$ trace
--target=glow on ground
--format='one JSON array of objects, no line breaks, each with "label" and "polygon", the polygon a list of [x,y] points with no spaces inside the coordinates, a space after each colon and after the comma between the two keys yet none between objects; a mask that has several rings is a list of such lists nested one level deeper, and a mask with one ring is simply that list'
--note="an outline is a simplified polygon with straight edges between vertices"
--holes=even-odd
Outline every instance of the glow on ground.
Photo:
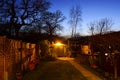
[{"label": "glow on ground", "polygon": [[59,60],[74,60],[74,58],[66,57],[58,57]]}]

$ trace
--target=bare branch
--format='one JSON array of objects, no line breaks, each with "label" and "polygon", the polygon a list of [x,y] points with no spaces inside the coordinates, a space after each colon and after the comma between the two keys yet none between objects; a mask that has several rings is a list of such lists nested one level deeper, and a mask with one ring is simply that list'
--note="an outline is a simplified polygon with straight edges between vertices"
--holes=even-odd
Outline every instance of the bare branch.
[{"label": "bare branch", "polygon": [[81,14],[82,14],[81,9],[79,6],[75,6],[77,7],[72,7],[70,10],[70,18],[69,22],[72,29],[72,35],[70,36],[74,37],[75,36],[77,32],[77,28],[78,24],[82,21]]},{"label": "bare branch", "polygon": [[100,19],[100,20],[95,22],[91,22],[88,26],[89,26],[89,30],[92,34],[93,36],[94,33],[99,34],[104,34],[111,31],[111,29],[113,25],[113,21],[111,19],[107,18],[102,18],[104,19]]}]

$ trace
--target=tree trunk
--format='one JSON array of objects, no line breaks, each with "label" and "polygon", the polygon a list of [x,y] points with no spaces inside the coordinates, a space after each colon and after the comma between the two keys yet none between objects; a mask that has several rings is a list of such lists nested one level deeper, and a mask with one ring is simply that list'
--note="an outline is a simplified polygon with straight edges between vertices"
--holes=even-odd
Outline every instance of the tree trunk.
[{"label": "tree trunk", "polygon": [[19,31],[21,27],[20,25],[15,25],[15,37],[19,37]]}]

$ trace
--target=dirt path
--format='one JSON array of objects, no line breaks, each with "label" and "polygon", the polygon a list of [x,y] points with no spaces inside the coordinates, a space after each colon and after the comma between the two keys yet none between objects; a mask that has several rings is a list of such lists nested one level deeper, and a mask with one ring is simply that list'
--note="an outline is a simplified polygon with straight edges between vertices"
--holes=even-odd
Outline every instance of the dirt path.
[{"label": "dirt path", "polygon": [[84,76],[89,80],[103,80],[91,72],[87,70],[79,64],[76,62],[75,62],[73,58],[68,58],[64,57],[62,58],[57,58],[61,60],[66,60],[70,62],[75,68],[83,74],[83,76]]},{"label": "dirt path", "polygon": [[29,71],[24,75],[23,80],[88,80],[81,74],[83,73],[81,73],[76,69],[75,68],[75,67],[71,65],[68,61],[57,60],[55,61],[41,62],[35,70],[31,71]]}]

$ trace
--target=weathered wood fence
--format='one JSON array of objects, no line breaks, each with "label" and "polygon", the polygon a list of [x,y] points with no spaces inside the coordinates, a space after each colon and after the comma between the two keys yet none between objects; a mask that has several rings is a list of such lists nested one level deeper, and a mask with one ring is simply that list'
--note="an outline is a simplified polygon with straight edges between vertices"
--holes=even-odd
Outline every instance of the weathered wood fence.
[{"label": "weathered wood fence", "polygon": [[9,39],[4,36],[2,37],[0,37],[0,80],[12,80],[13,77],[15,77],[15,75],[17,72],[24,71],[27,69],[28,65],[28,63],[36,57],[35,50],[36,50],[35,47],[37,45],[33,44],[24,42],[20,40],[17,40]]}]

